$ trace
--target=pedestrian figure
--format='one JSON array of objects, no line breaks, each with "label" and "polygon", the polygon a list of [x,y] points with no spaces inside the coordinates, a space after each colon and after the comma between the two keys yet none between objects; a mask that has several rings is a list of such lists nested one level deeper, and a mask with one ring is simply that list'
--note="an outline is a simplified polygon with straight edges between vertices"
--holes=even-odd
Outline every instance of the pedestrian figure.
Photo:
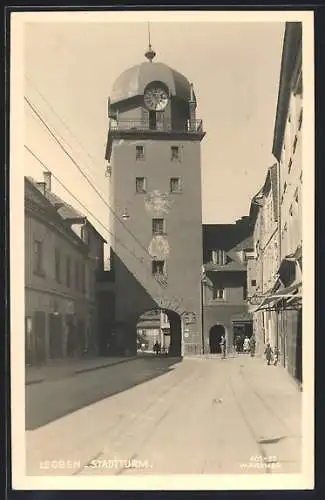
[{"label": "pedestrian figure", "polygon": [[255,353],[256,344],[256,340],[254,335],[252,335],[251,340],[250,338],[249,345],[250,349],[251,357],[254,357]]},{"label": "pedestrian figure", "polygon": [[267,363],[267,365],[270,365],[271,364],[272,354],[272,349],[270,345],[270,343],[268,343],[265,350],[265,353],[264,353],[266,357]]},{"label": "pedestrian figure", "polygon": [[274,366],[277,366],[279,358],[279,350],[280,349],[276,348],[274,354]]},{"label": "pedestrian figure", "polygon": [[244,340],[243,347],[244,352],[247,353],[249,352],[250,346],[249,338],[246,336]]},{"label": "pedestrian figure", "polygon": [[235,342],[236,342],[236,351],[237,353],[242,352],[243,344],[243,343],[242,339],[240,335],[237,335]]},{"label": "pedestrian figure", "polygon": [[159,343],[158,342],[157,340],[156,343],[154,345],[154,351],[157,357],[159,355],[161,348]]},{"label": "pedestrian figure", "polygon": [[221,338],[220,343],[222,355],[223,358],[227,357],[226,356],[226,341],[225,336],[222,335]]}]

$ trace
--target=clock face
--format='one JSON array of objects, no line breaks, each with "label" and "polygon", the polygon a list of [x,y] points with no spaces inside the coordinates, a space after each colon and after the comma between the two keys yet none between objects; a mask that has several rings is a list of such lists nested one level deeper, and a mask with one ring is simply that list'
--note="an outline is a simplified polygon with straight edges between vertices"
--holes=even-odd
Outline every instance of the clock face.
[{"label": "clock face", "polygon": [[156,111],[161,111],[165,109],[168,103],[168,93],[163,88],[156,86],[158,87],[150,87],[152,88],[146,90],[144,96],[144,102],[148,109]]}]

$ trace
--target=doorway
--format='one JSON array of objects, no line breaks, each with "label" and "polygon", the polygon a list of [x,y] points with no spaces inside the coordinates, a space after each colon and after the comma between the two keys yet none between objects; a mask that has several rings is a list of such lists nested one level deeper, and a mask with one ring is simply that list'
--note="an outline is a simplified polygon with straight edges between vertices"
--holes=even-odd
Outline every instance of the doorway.
[{"label": "doorway", "polygon": [[62,316],[59,314],[55,314],[53,313],[49,315],[49,350],[50,358],[54,359],[57,358],[61,358],[63,355],[63,349],[62,320]]},{"label": "doorway", "polygon": [[160,353],[174,357],[181,357],[182,339],[182,332],[181,319],[178,313],[171,310],[153,309],[145,312],[140,315],[137,321],[136,327],[137,335],[137,347],[139,352],[154,353],[154,346],[158,344],[160,347]]},{"label": "doorway", "polygon": [[44,363],[46,359],[45,333],[46,331],[46,317],[45,312],[41,311],[35,311],[34,316],[34,349],[32,349],[32,363],[39,365]]},{"label": "doorway", "polygon": [[223,336],[225,336],[225,329],[223,325],[218,324],[211,327],[209,334],[209,339],[210,353],[213,354],[217,354],[221,353],[221,346],[220,344],[222,335]]},{"label": "doorway", "polygon": [[156,130],[157,124],[157,115],[155,111],[149,111],[149,129],[152,130]]}]

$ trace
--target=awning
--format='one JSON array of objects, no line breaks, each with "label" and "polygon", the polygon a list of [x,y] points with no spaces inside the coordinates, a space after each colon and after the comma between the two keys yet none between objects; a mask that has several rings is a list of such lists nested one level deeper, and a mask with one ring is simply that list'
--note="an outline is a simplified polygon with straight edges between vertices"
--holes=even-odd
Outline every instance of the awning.
[{"label": "awning", "polygon": [[272,296],[266,297],[262,302],[253,312],[255,312],[263,310],[270,309],[270,305],[274,306],[273,307],[279,302],[282,300],[282,297],[275,297],[274,295]]},{"label": "awning", "polygon": [[298,291],[302,286],[302,282],[296,282],[291,285],[285,288],[279,290],[275,293],[271,295],[265,297],[262,302],[254,311],[255,312],[262,310],[269,309],[272,304],[272,308],[281,301],[286,301],[291,303],[297,300],[301,300],[302,296],[301,292],[298,293]]}]

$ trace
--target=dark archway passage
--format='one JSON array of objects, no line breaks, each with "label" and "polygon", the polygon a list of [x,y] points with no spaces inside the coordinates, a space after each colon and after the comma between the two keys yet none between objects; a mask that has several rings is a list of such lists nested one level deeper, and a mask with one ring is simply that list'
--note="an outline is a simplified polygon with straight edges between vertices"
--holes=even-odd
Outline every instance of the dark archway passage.
[{"label": "dark archway passage", "polygon": [[213,326],[210,330],[209,337],[210,353],[213,354],[221,353],[221,348],[220,344],[221,338],[225,333],[225,329],[223,325],[218,324]]},{"label": "dark archway passage", "polygon": [[162,354],[167,354],[173,357],[181,357],[182,349],[182,332],[181,319],[178,313],[172,310],[154,309],[145,312],[140,315],[137,321],[136,327],[137,335],[137,352],[153,352],[154,346],[157,342],[160,344]]}]

